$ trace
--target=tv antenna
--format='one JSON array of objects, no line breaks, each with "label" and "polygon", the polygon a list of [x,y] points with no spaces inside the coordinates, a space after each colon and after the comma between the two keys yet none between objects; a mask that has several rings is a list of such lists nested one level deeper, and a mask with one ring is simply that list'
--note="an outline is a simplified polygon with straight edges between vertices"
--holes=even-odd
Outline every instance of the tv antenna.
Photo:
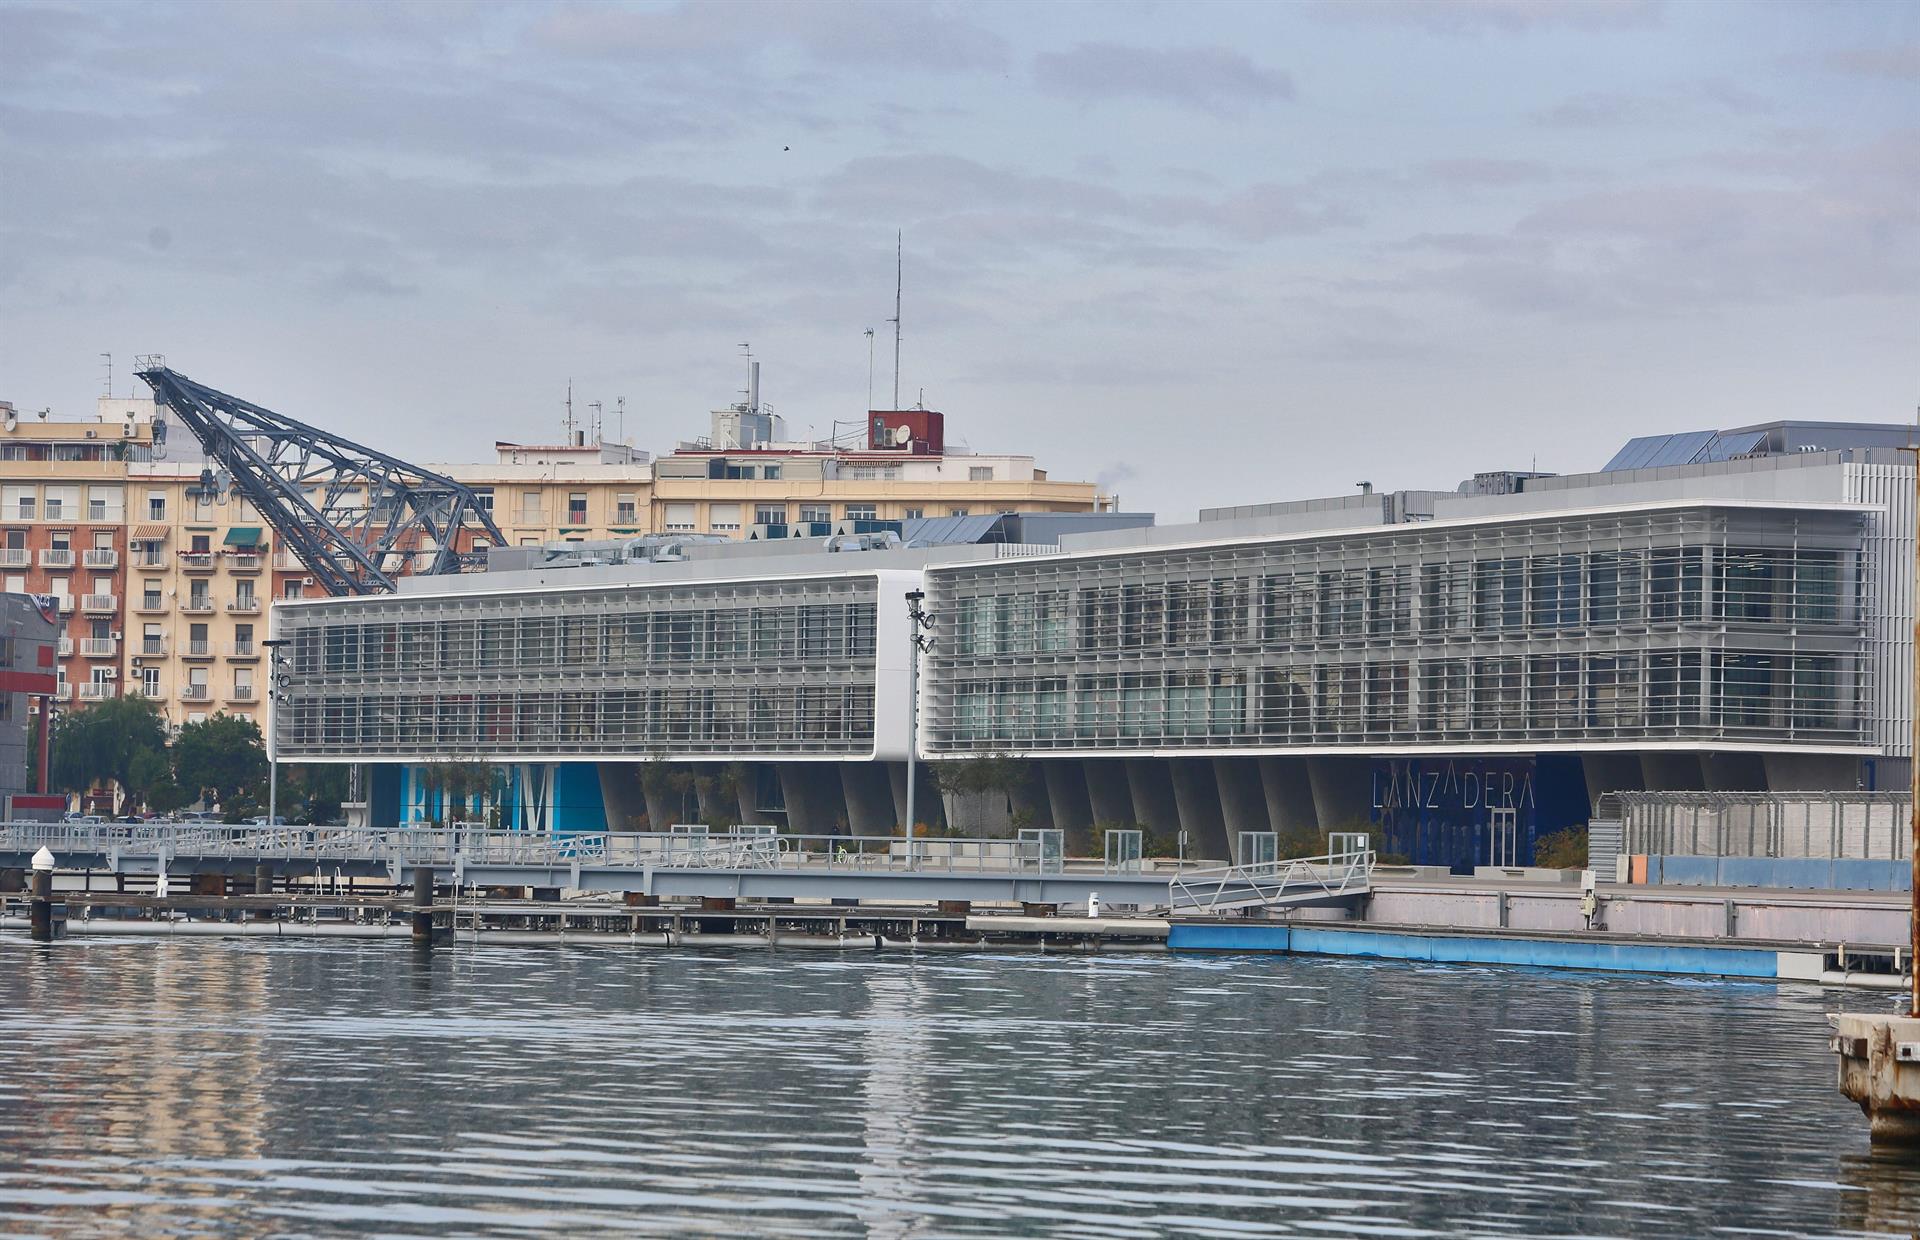
[{"label": "tv antenna", "polygon": [[874,372],[874,358],[875,330],[869,327],[864,331],[869,347],[869,371],[867,387],[866,410],[872,411]]},{"label": "tv antenna", "polygon": [[105,397],[112,398],[112,355],[109,351],[99,354],[103,359],[105,374]]},{"label": "tv antenna", "polygon": [[573,408],[572,380],[568,378],[565,401],[565,441],[568,446],[572,445],[574,441],[575,422]]},{"label": "tv antenna", "polygon": [[897,232],[896,241],[896,313],[890,321],[894,326],[894,376],[892,409],[896,410],[900,408],[899,397],[901,330],[901,315],[903,280],[903,232]]}]

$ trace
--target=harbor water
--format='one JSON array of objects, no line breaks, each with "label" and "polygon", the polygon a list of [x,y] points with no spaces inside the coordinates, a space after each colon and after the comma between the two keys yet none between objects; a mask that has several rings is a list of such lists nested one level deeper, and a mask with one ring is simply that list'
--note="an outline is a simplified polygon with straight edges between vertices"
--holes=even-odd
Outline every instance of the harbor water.
[{"label": "harbor water", "polygon": [[642,950],[620,947],[439,949],[428,958],[382,943],[78,940],[37,949],[14,937],[0,942],[0,1235],[778,1235],[782,1236],[1909,1235],[1920,1225],[1920,1166],[1869,1151],[1860,1115],[1836,1094],[1823,1014],[1838,994],[1763,984],[1280,957]]}]

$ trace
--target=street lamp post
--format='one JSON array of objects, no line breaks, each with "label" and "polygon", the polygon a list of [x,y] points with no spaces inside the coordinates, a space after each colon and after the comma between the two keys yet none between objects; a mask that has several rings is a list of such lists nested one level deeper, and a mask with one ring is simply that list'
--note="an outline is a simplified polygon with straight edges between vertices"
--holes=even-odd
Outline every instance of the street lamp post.
[{"label": "street lamp post", "polygon": [[914,843],[917,739],[918,671],[921,656],[932,649],[935,640],[930,634],[935,619],[923,609],[924,592],[915,588],[905,594],[910,622],[909,698],[908,702],[906,802],[904,818],[905,856],[908,869],[912,868],[915,852]]},{"label": "street lamp post", "polygon": [[285,639],[268,639],[262,643],[267,652],[269,661],[268,690],[269,704],[267,738],[267,748],[269,759],[269,801],[267,823],[268,828],[277,826],[277,759],[278,707],[286,684],[282,648],[289,644]]}]

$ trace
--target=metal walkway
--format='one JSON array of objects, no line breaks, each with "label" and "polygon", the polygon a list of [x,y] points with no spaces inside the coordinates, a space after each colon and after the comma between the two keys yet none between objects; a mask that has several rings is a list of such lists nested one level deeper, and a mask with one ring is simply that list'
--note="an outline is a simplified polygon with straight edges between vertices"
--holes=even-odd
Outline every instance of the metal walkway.
[{"label": "metal walkway", "polygon": [[0,868],[25,868],[34,852],[45,846],[61,870],[175,876],[211,873],[250,876],[262,865],[279,877],[373,878],[404,886],[418,869],[431,868],[461,886],[522,886],[677,897],[796,898],[930,902],[945,900],[1083,905],[1096,895],[1103,905],[1202,913],[1250,908],[1350,903],[1368,894],[1375,857],[1370,852],[1240,866],[1154,870],[1137,861],[1114,865],[1063,858],[1057,832],[1030,832],[1021,839],[916,839],[912,844],[893,836],[794,836],[753,828],[724,833],[686,827],[663,833],[588,833],[557,835],[460,827],[381,829],[0,823]]}]

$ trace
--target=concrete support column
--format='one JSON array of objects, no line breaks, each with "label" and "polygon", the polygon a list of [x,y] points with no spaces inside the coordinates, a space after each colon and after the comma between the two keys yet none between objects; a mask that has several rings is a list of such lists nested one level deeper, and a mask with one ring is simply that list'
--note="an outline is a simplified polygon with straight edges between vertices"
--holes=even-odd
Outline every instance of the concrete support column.
[{"label": "concrete support column", "polygon": [[896,804],[890,789],[887,774],[876,762],[846,762],[838,765],[850,833],[857,835],[887,835],[897,829]]},{"label": "concrete support column", "polygon": [[1758,791],[1767,789],[1766,770],[1760,755],[1749,752],[1722,752],[1701,754],[1702,771],[1707,789],[1715,791]]},{"label": "concrete support column", "polygon": [[798,834],[826,835],[845,833],[847,820],[845,799],[838,774],[833,764],[795,761],[778,764],[791,829]]},{"label": "concrete support column", "polygon": [[1270,831],[1266,797],[1257,760],[1245,758],[1217,758],[1212,760],[1227,842],[1232,853],[1231,860],[1237,863],[1243,861],[1237,854],[1240,833],[1244,831]]},{"label": "concrete support column", "polygon": [[1189,857],[1230,862],[1232,854],[1212,762],[1202,758],[1176,758],[1167,761],[1179,820],[1189,839]]},{"label": "concrete support column", "polygon": [[1851,791],[1861,787],[1861,760],[1849,755],[1795,754],[1766,754],[1762,758],[1767,790],[1776,792],[1789,791],[1830,790]]},{"label": "concrete support column", "polygon": [[642,774],[640,780],[642,798],[651,831],[665,833],[677,819],[678,798],[667,785],[667,780],[659,776],[649,780]]},{"label": "concrete support column", "polygon": [[1041,772],[1050,805],[1050,814],[1053,825],[1065,832],[1066,847],[1070,853],[1086,853],[1091,851],[1092,842],[1091,827],[1096,820],[1089,797],[1083,763],[1073,759],[1049,759],[1036,762]]},{"label": "concrete support column", "polygon": [[1698,755],[1690,752],[1662,751],[1645,751],[1640,755],[1645,787],[1651,791],[1693,791],[1704,790],[1706,786]]},{"label": "concrete support column", "polygon": [[734,763],[733,767],[734,775],[733,787],[734,801],[739,822],[744,825],[765,824],[769,817],[758,810],[758,782],[761,777],[761,766],[751,763]]},{"label": "concrete support column", "polygon": [[1125,762],[1116,758],[1085,759],[1081,764],[1090,809],[1094,823],[1112,826],[1122,826],[1138,822]]},{"label": "concrete support column", "polygon": [[1036,761],[1022,762],[1022,777],[1010,792],[1015,823],[1029,827],[1051,829],[1055,824],[1044,774]]},{"label": "concrete support column", "polygon": [[1309,832],[1315,829],[1318,821],[1306,757],[1264,756],[1257,760],[1270,828],[1282,834]]},{"label": "concrete support column", "polygon": [[1372,790],[1372,770],[1370,760],[1362,757],[1329,756],[1307,758],[1307,765],[1318,828],[1321,832],[1355,829],[1368,830],[1371,820]]},{"label": "concrete support column", "polygon": [[[943,801],[936,788],[934,772],[930,764],[923,761],[916,766],[914,822],[932,827],[944,828],[948,821]],[[906,764],[904,760],[885,763],[891,786],[896,818],[904,816],[906,797]]]},{"label": "concrete support column", "polygon": [[1581,755],[1582,768],[1589,804],[1597,805],[1600,797],[1609,792],[1640,791],[1646,788],[1643,768],[1639,755],[1629,752],[1599,752]]},{"label": "concrete support column", "polygon": [[1125,764],[1126,776],[1132,799],[1134,821],[1158,834],[1172,836],[1180,827],[1180,815],[1168,764],[1165,760],[1145,759],[1126,759]]},{"label": "concrete support column", "polygon": [[617,762],[596,763],[609,830],[629,831],[637,829],[640,818],[649,811],[640,785],[638,764]]}]

